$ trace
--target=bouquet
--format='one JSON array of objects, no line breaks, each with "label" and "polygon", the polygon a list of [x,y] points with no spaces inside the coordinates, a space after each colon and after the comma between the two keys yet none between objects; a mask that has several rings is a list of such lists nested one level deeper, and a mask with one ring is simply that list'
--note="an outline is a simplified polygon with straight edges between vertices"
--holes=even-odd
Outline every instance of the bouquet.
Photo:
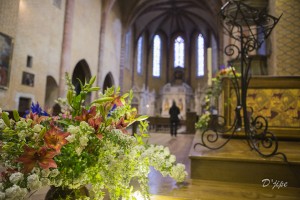
[{"label": "bouquet", "polygon": [[211,120],[212,110],[216,107],[217,107],[216,103],[222,91],[222,82],[223,78],[225,78],[236,79],[241,77],[240,73],[236,71],[234,67],[230,66],[231,67],[221,67],[221,69],[216,73],[215,78],[212,79],[212,87],[206,92],[205,99],[205,112],[201,115],[199,119],[195,124],[195,128],[197,129],[204,130],[208,128],[209,122]]},{"label": "bouquet", "polygon": [[[0,199],[27,199],[34,192],[45,186],[57,187],[75,190],[88,185],[90,197],[76,193],[76,199],[103,199],[105,195],[109,195],[111,199],[136,199],[135,195],[139,194],[145,199],[149,199],[148,176],[151,165],[165,176],[169,175],[178,182],[184,181],[187,175],[184,164],[176,163],[176,157],[171,154],[167,147],[146,144],[145,139],[148,135],[147,131],[148,125],[146,120],[148,116],[138,116],[136,109],[131,107],[132,91],[121,95],[119,88],[112,87],[107,89],[104,93],[99,93],[98,98],[89,104],[86,99],[91,92],[96,92],[100,89],[94,86],[95,76],[88,82],[80,83],[81,89],[79,93],[76,92],[67,73],[66,77],[68,90],[66,99],[57,99],[62,111],[55,117],[41,109],[38,103],[31,106],[31,111],[22,117],[15,110],[11,119],[8,114],[0,109],[0,163],[3,169],[1,174],[0,191]],[[127,132],[127,127],[139,121],[139,130],[133,136]]]}]

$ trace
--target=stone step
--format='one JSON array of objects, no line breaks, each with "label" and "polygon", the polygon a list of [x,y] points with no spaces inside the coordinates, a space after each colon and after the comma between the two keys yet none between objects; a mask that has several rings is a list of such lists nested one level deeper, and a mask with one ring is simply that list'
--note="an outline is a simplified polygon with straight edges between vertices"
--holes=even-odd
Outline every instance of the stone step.
[{"label": "stone step", "polygon": [[[197,132],[195,136],[189,157],[191,161],[191,178],[194,179],[208,180],[230,182],[252,184],[266,184],[273,185],[280,184],[286,187],[300,187],[300,142],[293,142],[279,141],[279,152],[283,152],[287,156],[288,162],[284,161],[281,155],[277,155],[271,158],[263,158],[255,151],[251,150],[246,140],[238,139],[232,139],[223,147],[216,150],[212,150],[198,144],[194,149],[194,144],[201,141],[201,133]],[[212,145],[212,146],[220,144],[225,141],[222,139],[219,141]]]},{"label": "stone step", "polygon": [[184,184],[175,186],[171,191],[163,192],[161,194],[153,195],[151,196],[151,200],[238,200],[261,199],[265,199],[288,200],[299,200],[300,196],[300,188],[289,187],[275,188],[273,190],[271,186],[264,187],[260,184],[250,184],[242,183],[226,182],[205,180],[195,179],[188,179]]}]

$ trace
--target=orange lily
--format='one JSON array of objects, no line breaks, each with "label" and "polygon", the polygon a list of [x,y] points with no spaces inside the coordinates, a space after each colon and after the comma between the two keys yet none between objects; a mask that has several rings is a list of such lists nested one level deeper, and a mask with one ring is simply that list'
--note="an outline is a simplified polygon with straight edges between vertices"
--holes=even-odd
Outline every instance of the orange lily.
[{"label": "orange lily", "polygon": [[88,112],[87,110],[83,108],[82,110],[82,114],[80,116],[76,116],[75,119],[79,121],[84,121],[88,122],[89,119],[95,117],[96,113],[96,106],[92,106]]},{"label": "orange lily", "polygon": [[40,148],[39,150],[26,146],[25,145],[23,155],[18,158],[17,160],[18,162],[22,162],[24,166],[24,172],[27,173],[31,172],[34,167],[35,167],[37,163],[41,168],[46,169],[53,168],[57,168],[57,165],[53,159],[57,154],[57,152],[53,151],[49,151],[45,146]]},{"label": "orange lily", "polygon": [[66,144],[67,144],[68,141],[65,138],[69,136],[70,134],[71,133],[61,131],[57,128],[53,126],[52,128],[45,133],[44,138],[45,142],[48,147],[53,149],[57,152],[60,152],[61,147]]},{"label": "orange lily", "polygon": [[30,112],[26,117],[26,119],[32,119],[33,121],[32,126],[37,125],[35,124],[39,124],[43,121],[47,120],[48,116],[40,116],[36,113],[34,113]]},{"label": "orange lily", "polygon": [[102,121],[102,118],[100,117],[96,117],[98,118],[91,118],[88,120],[88,124],[95,129],[96,132],[99,128]]},{"label": "orange lily", "polygon": [[129,123],[127,123],[124,121],[124,117],[121,117],[123,118],[119,118],[121,119],[116,123],[115,124],[116,129],[122,129],[120,130],[124,133],[127,133],[126,128]]},{"label": "orange lily", "polygon": [[104,139],[103,138],[103,134],[99,133],[95,135],[97,136],[96,137],[100,140]]},{"label": "orange lily", "polygon": [[121,96],[113,96],[114,99],[111,104],[114,105],[115,104],[117,106],[123,106],[123,104],[121,100]]}]

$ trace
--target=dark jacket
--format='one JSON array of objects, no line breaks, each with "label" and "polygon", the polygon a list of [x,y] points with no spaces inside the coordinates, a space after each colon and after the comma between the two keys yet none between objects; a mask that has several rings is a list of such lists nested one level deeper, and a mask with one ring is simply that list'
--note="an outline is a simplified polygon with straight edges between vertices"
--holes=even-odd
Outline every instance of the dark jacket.
[{"label": "dark jacket", "polygon": [[180,110],[179,109],[174,102],[172,106],[169,110],[170,118],[170,120],[173,122],[178,122],[179,120],[178,115],[180,114]]}]

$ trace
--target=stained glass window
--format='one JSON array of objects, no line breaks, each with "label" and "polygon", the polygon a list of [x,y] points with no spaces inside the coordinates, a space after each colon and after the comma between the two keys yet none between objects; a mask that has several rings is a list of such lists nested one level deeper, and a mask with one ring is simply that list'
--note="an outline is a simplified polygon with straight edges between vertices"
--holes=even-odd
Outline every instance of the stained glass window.
[{"label": "stained glass window", "polygon": [[153,45],[153,72],[152,72],[154,77],[158,77],[160,76],[161,62],[161,39],[159,35],[155,35]]},{"label": "stained glass window", "polygon": [[204,55],[204,39],[202,35],[203,34],[199,34],[197,40],[197,76],[204,76],[204,60],[205,62]]},{"label": "stained glass window", "polygon": [[184,68],[184,39],[180,36],[179,36],[175,39],[174,44],[174,67],[179,67],[177,66]]},{"label": "stained glass window", "polygon": [[141,36],[138,41],[137,48],[137,73],[140,74],[142,73],[142,62],[143,46],[143,39]]}]

